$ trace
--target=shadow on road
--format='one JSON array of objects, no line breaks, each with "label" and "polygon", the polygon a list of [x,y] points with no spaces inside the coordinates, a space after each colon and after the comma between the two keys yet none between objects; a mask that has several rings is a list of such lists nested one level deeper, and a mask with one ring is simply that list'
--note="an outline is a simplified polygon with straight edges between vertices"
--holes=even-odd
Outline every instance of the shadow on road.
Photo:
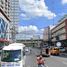
[{"label": "shadow on road", "polygon": [[49,55],[42,55],[43,57],[47,57],[47,58],[51,56]]},{"label": "shadow on road", "polygon": [[53,55],[51,56],[56,56],[60,57],[67,58],[67,53],[62,53],[59,55]]}]

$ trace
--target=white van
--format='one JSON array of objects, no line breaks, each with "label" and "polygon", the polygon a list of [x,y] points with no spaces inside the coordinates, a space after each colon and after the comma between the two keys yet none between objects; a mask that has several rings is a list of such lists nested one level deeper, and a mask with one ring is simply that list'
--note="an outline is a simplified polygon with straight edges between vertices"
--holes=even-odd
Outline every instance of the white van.
[{"label": "white van", "polygon": [[25,63],[25,45],[20,43],[11,43],[13,44],[9,44],[9,45],[4,47],[2,50],[1,57],[1,67],[24,67]]}]

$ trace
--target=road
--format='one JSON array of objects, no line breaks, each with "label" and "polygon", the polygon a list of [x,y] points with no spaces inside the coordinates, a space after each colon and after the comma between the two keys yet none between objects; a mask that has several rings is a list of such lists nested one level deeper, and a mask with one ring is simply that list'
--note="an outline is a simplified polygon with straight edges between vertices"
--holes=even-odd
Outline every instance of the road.
[{"label": "road", "polygon": [[[67,67],[67,56],[66,56],[63,54],[59,55],[61,56],[56,56],[44,57],[45,61],[45,63],[46,67]],[[27,53],[26,56],[26,58],[25,67],[37,67],[36,60],[36,54],[37,56],[40,52],[40,50],[35,48],[33,49],[32,50],[31,54]]]},{"label": "road", "polygon": [[[45,65],[47,66],[45,67],[67,67],[67,56],[65,56],[59,55],[61,56],[56,56],[44,57],[45,61],[46,61]],[[36,55],[39,54],[39,50],[37,49],[32,49],[32,54],[27,54],[26,60],[26,64],[25,67],[37,67],[36,60]]]},{"label": "road", "polygon": [[56,56],[51,56],[50,58],[46,58],[46,63],[47,67],[67,67],[67,58],[60,57]]},{"label": "road", "polygon": [[26,63],[25,67],[37,67],[36,60],[36,55],[39,54],[39,50],[37,49],[32,49],[32,53],[30,54],[26,54]]}]

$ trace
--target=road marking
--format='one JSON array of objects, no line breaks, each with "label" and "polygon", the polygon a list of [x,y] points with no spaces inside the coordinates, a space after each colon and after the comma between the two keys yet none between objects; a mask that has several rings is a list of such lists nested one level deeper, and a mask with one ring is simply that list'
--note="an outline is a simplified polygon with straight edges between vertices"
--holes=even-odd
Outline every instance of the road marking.
[{"label": "road marking", "polygon": [[46,64],[44,65],[47,67],[48,67]]},{"label": "road marking", "polygon": [[67,62],[63,62],[65,61],[61,62],[66,65],[67,65]]}]

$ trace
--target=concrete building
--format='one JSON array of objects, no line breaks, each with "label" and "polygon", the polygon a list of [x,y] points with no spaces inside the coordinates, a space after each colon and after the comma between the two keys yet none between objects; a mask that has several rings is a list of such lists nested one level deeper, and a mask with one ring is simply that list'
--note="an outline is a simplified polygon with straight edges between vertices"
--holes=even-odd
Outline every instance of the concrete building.
[{"label": "concrete building", "polygon": [[12,32],[11,34],[11,38],[13,41],[14,42],[16,38],[16,36],[15,36],[18,28],[19,16],[19,11],[20,13],[19,8],[19,0],[10,0],[10,8],[11,6],[10,13],[11,22],[10,26],[11,24],[10,28]]},{"label": "concrete building", "polygon": [[61,42],[62,46],[67,46],[67,16],[65,16],[65,17],[61,19],[55,27],[51,30],[52,40],[52,41],[55,46],[56,42]]},{"label": "concrete building", "polygon": [[7,17],[10,18],[9,12],[10,6],[10,0],[0,0],[0,8]]},{"label": "concrete building", "polygon": [[43,35],[43,39],[44,41],[48,41],[48,28],[47,26],[44,30]]},{"label": "concrete building", "polygon": [[50,26],[44,28],[43,36],[43,40],[45,44],[48,44],[50,42],[51,34]]},{"label": "concrete building", "polygon": [[6,44],[8,41],[9,43],[9,30],[10,32],[9,28],[10,18],[9,12],[10,6],[10,0],[0,0],[0,46],[2,46]]}]

